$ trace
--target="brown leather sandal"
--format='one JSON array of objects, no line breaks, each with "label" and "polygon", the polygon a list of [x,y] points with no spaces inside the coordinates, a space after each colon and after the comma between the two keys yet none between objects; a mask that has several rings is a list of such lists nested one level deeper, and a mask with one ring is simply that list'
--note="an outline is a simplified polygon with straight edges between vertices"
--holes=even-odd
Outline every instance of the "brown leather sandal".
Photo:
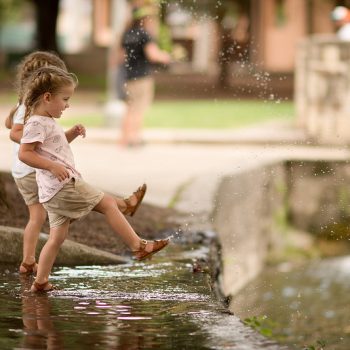
[{"label": "brown leather sandal", "polygon": [[[32,293],[33,292],[47,292],[51,291],[55,289],[54,286],[47,281],[47,282],[41,284],[35,281],[34,282],[31,288]],[[33,286],[36,290],[32,290]]]},{"label": "brown leather sandal", "polygon": [[146,248],[148,241],[144,239],[143,238],[140,242],[140,249],[136,251],[133,251],[134,258],[139,261],[149,258],[151,258],[154,254],[158,252],[164,248],[169,244],[170,240],[170,238],[165,239],[150,241],[153,242],[153,246],[152,251],[149,252],[144,249]]},{"label": "brown leather sandal", "polygon": [[35,271],[34,270],[35,266],[37,265],[36,262],[32,263],[33,264],[28,264],[24,262],[23,263],[22,261],[21,266],[25,268],[26,270],[27,271],[23,272],[20,271],[21,274],[29,274],[37,272]]},{"label": "brown leather sandal", "polygon": [[[124,215],[128,215],[133,216],[137,210],[141,203],[143,199],[147,189],[147,185],[145,184],[144,184],[138,188],[132,195],[127,198],[124,199],[126,206],[126,208],[123,213]],[[134,196],[137,198],[136,204],[132,205],[131,202],[131,197]]]}]

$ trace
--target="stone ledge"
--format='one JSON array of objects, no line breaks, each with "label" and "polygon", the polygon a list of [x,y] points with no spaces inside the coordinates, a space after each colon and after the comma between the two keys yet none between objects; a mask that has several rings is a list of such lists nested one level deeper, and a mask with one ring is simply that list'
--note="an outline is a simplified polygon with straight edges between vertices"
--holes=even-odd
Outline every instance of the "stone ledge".
[{"label": "stone ledge", "polygon": [[[98,265],[119,264],[126,263],[128,259],[118,255],[113,254],[94,248],[89,247],[85,245],[68,240],[65,240],[62,246],[55,262],[55,266],[93,265]],[[23,237],[23,230],[21,229],[10,227],[0,225],[0,239],[2,243],[0,246],[0,263],[20,263],[22,257]],[[37,249],[38,254],[48,238],[48,235],[41,232],[39,239]]]}]

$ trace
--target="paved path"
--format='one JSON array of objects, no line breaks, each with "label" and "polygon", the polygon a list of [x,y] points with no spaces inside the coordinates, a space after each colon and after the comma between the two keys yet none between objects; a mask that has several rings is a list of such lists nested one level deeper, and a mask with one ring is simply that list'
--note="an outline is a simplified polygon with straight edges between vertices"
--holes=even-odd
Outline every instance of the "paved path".
[{"label": "paved path", "polygon": [[[88,129],[86,139],[77,139],[72,144],[77,166],[87,181],[107,191],[118,194],[125,195],[131,192],[139,185],[144,182],[148,183],[149,188],[145,201],[160,206],[167,206],[175,203],[177,208],[195,212],[208,205],[208,194],[222,176],[262,164],[287,159],[350,159],[350,152],[345,148],[339,147],[313,146],[305,144],[305,137],[301,131],[288,124],[274,122],[235,131],[226,130],[222,131],[158,130],[146,130],[145,134],[146,146],[139,148],[132,148],[122,149],[116,144],[118,129]],[[8,132],[1,127],[0,132],[1,162],[0,170],[9,171],[11,166],[12,146],[8,138]],[[185,190],[191,188],[190,184],[196,184],[188,194],[187,198]]]}]

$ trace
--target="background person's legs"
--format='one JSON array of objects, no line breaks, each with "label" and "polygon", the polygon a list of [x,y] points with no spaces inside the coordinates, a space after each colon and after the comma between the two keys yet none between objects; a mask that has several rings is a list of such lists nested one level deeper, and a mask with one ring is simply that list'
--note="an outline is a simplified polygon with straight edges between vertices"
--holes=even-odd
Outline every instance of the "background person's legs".
[{"label": "background person's legs", "polygon": [[133,141],[133,130],[134,128],[133,121],[136,117],[130,107],[128,106],[126,114],[122,120],[121,131],[120,145],[122,146],[126,146],[132,143]]},{"label": "background person's legs", "polygon": [[138,93],[139,108],[135,114],[133,129],[133,142],[136,144],[141,144],[143,141],[142,133],[145,115],[151,106],[153,101],[154,95],[154,80],[152,77],[142,78],[141,80]]},{"label": "background person's legs", "polygon": [[123,118],[121,130],[121,139],[120,141],[121,145],[139,145],[142,141],[142,133],[144,118],[147,111],[152,103],[154,95],[154,79],[149,76],[148,77],[140,78],[132,81],[128,81],[126,85],[127,97],[127,111],[125,117]]}]

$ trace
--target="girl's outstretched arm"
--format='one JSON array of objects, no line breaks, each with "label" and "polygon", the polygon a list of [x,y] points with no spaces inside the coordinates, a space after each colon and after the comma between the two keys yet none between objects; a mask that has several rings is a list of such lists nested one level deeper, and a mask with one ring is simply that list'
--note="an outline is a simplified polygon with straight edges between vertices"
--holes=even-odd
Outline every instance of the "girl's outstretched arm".
[{"label": "girl's outstretched arm", "polygon": [[65,133],[67,140],[69,143],[73,141],[76,137],[81,136],[84,138],[85,138],[86,134],[86,130],[84,126],[80,124],[77,124],[70,129],[65,132]]},{"label": "girl's outstretched arm", "polygon": [[58,163],[45,158],[39,155],[34,149],[41,143],[39,142],[35,142],[33,143],[27,143],[21,144],[19,152],[19,158],[21,161],[34,168],[40,169],[44,169],[49,171],[59,179],[59,181],[62,181],[69,177],[70,175],[67,168],[62,165]]}]

